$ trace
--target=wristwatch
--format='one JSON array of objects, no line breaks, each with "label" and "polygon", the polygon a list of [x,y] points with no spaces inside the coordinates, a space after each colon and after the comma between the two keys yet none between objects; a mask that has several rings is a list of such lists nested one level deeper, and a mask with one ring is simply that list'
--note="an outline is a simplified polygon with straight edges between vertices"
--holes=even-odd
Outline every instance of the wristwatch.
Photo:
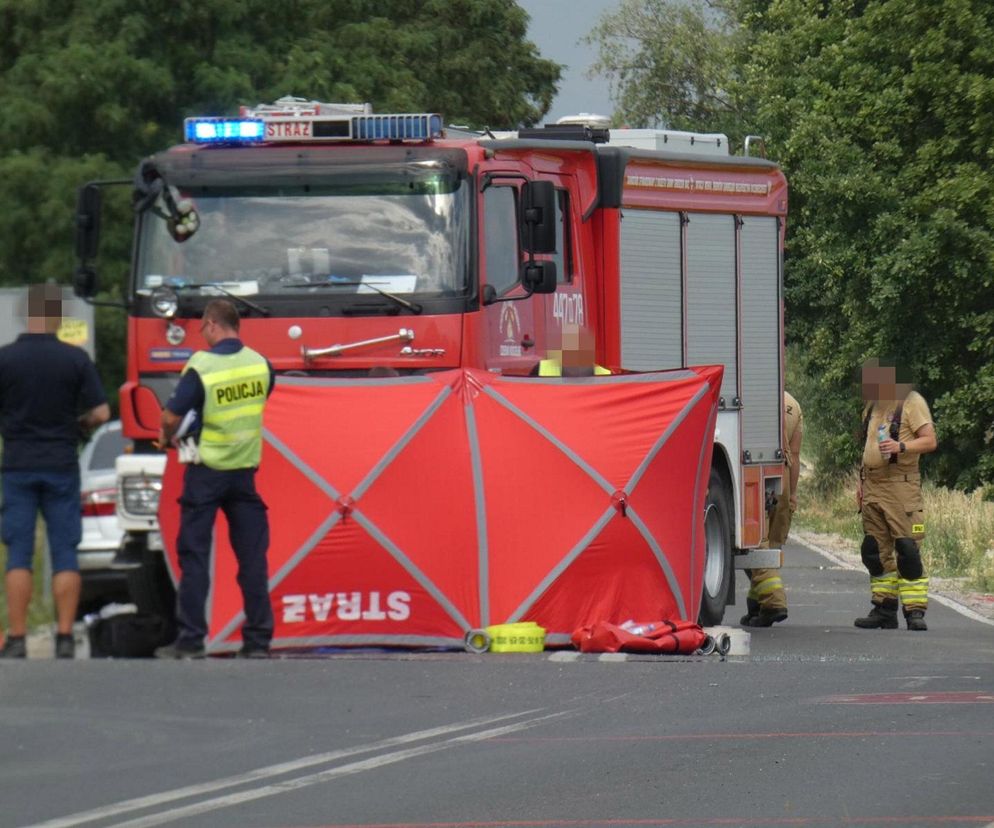
[{"label": "wristwatch", "polygon": [[906,446],[904,442],[899,442],[899,449],[900,453],[905,453],[906,451]]}]

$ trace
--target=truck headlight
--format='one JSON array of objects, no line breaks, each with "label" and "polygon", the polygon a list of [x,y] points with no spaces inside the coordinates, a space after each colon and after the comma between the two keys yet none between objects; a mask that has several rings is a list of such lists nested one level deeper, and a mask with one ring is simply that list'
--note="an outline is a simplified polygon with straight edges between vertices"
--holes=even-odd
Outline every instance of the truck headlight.
[{"label": "truck headlight", "polygon": [[157,514],[162,486],[161,478],[141,476],[127,476],[120,478],[119,482],[120,488],[118,502],[120,510],[127,515],[146,517],[153,516]]}]

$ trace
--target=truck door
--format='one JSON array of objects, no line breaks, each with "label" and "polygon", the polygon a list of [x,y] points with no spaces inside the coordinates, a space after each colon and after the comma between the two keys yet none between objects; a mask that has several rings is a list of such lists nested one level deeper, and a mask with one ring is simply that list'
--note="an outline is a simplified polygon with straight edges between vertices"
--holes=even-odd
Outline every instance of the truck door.
[{"label": "truck door", "polygon": [[555,343],[547,343],[548,334],[556,338],[562,319],[568,317],[583,324],[584,305],[579,282],[573,278],[570,224],[570,202],[566,177],[557,178],[556,253],[535,257],[556,262],[559,286],[555,294],[528,297],[519,282],[521,264],[526,257],[522,254],[519,237],[520,195],[521,177],[495,177],[483,191],[481,201],[481,279],[484,286],[489,286],[496,300],[485,307],[485,355],[488,370],[520,375],[529,373],[545,354],[547,347],[556,347]]},{"label": "truck door", "polygon": [[575,201],[571,198],[573,178],[569,176],[561,176],[557,182],[557,244],[556,253],[549,257],[556,262],[558,284],[555,293],[544,297],[545,339],[540,343],[541,357],[545,356],[547,350],[560,348],[563,327],[592,329],[593,321],[582,271],[577,265],[578,260],[576,238],[577,217],[573,213]]}]

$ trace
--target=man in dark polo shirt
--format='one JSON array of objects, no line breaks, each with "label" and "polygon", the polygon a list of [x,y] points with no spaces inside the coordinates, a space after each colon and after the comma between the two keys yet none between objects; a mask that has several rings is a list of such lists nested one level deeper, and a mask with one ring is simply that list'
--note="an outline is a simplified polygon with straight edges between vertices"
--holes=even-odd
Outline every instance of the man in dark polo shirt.
[{"label": "man in dark polo shirt", "polygon": [[94,364],[81,348],[58,341],[56,334],[62,319],[61,287],[52,283],[30,285],[27,298],[27,331],[13,343],[0,349],[0,435],[3,439],[0,532],[7,551],[5,583],[8,607],[8,633],[0,658],[24,658],[28,608],[33,590],[32,569],[38,511],[44,517],[52,563],[52,589],[57,621],[56,657],[74,657],[72,629],[79,600],[81,584],[76,554],[81,535],[81,520],[78,445],[82,432],[91,430],[110,419],[110,410]]}]

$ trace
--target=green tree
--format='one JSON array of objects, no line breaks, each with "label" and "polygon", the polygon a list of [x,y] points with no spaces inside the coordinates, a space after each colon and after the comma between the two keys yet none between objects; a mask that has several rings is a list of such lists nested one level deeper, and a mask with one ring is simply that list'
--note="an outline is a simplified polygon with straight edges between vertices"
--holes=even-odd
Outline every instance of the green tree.
[{"label": "green tree", "polygon": [[[439,111],[448,122],[505,127],[536,124],[549,108],[562,70],[525,39],[528,17],[512,0],[163,0],[94,0],[85,4],[59,0],[0,0],[0,245],[0,285],[52,278],[67,284],[73,271],[72,218],[77,186],[90,179],[130,178],[139,159],[180,140],[184,116],[234,113],[240,104],[272,101],[287,94],[327,101],[371,102],[375,111]],[[130,245],[126,193],[111,196],[101,254],[102,300],[120,299],[120,276],[126,271]],[[123,318],[102,309],[98,314],[98,363],[109,391],[123,378]]]},{"label": "green tree", "polygon": [[750,107],[741,75],[743,63],[737,58],[748,33],[725,5],[707,0],[686,3],[669,0],[623,0],[615,13],[605,14],[586,40],[599,45],[599,58],[590,71],[609,77],[617,104],[614,122],[636,128],[657,127],[702,132],[723,132],[739,142],[747,134]]},{"label": "green tree", "polygon": [[[823,399],[807,409],[828,423],[846,413],[852,422],[852,371],[867,356],[890,354],[907,365],[933,407],[941,446],[930,467],[939,482],[970,488],[994,480],[994,335],[994,291],[990,290],[994,243],[994,178],[989,163],[994,131],[994,9],[968,0],[951,0],[939,6],[919,0],[825,4],[808,0],[780,0],[758,4],[748,21],[755,39],[748,74],[760,90],[758,116],[792,181],[787,296],[792,338],[801,343],[808,374],[820,377]],[[823,461],[837,470],[853,460],[857,451],[846,433],[827,444]]]},{"label": "green tree", "polygon": [[[994,129],[994,8],[968,0],[949,0],[939,5],[923,0],[730,0],[723,4],[625,0],[618,16],[604,20],[598,35],[616,62],[600,66],[621,83],[621,117],[638,125],[661,123],[675,127],[761,133],[785,170],[791,187],[785,280],[788,337],[816,396],[805,403],[806,415],[825,436],[818,461],[829,474],[848,469],[858,456],[859,399],[854,374],[865,357],[891,355],[906,365],[933,406],[941,450],[929,460],[930,471],[942,483],[970,488],[994,481],[994,296],[991,286],[994,254],[994,174],[990,167]],[[618,50],[608,34],[631,38],[641,48]],[[656,100],[646,100],[637,85],[647,84]],[[619,20],[639,25],[617,30]]]}]

